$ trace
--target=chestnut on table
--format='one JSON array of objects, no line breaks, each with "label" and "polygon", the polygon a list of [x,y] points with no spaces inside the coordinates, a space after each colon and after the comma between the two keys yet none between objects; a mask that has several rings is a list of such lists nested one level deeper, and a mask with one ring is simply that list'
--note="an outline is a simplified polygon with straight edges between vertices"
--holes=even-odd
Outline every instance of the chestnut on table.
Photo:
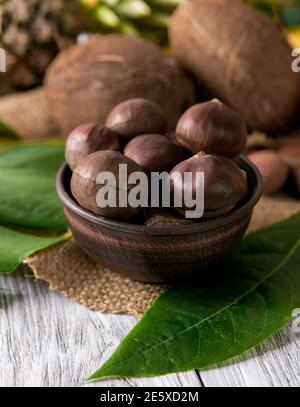
[{"label": "chestnut on table", "polygon": [[282,159],[289,168],[289,186],[291,191],[296,197],[300,198],[300,144],[293,146],[294,145],[286,146],[282,147],[279,152]]},{"label": "chestnut on table", "polygon": [[278,152],[270,150],[261,150],[250,153],[248,157],[257,167],[261,173],[263,178],[263,190],[265,194],[272,194],[278,192],[282,188],[288,177],[289,171],[288,165],[287,165]]}]

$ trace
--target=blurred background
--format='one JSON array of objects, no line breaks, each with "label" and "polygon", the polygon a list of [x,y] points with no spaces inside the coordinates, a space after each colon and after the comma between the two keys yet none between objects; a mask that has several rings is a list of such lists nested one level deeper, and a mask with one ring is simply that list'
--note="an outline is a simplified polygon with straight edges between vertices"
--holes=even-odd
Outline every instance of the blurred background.
[{"label": "blurred background", "polygon": [[[7,57],[7,72],[5,76],[1,76],[0,87],[0,95],[34,88],[42,83],[45,71],[58,52],[77,40],[81,41],[85,39],[85,33],[102,33],[115,32],[132,36],[142,36],[163,46],[167,47],[167,29],[170,16],[176,7],[185,0],[0,0],[0,48],[6,49]],[[291,43],[295,47],[300,46],[300,0],[243,0],[274,19],[276,23],[287,35]]]},{"label": "blurred background", "polygon": [[[183,3],[193,0],[0,0],[0,48],[6,53],[6,72],[0,74],[0,150],[4,150],[12,144],[60,138],[67,135],[82,117],[88,121],[102,121],[104,114],[116,103],[142,91],[137,88],[136,72],[140,69],[141,59],[146,59],[149,48],[141,49],[128,40],[124,47],[124,36],[143,38],[158,45],[155,52],[152,46],[151,54],[160,55],[156,58],[161,61],[166,54],[175,56],[184,67],[189,75],[196,76],[193,68],[206,71],[198,57],[191,66],[185,67],[186,56],[181,57],[168,45],[168,34],[172,13]],[[247,97],[246,112],[244,100],[240,101],[238,106],[234,106],[237,95],[231,97],[228,104],[244,115],[250,111],[249,94],[252,98],[252,109],[257,117],[265,109],[265,123],[248,123],[249,133],[246,155],[261,149],[268,155],[250,156],[268,179],[275,179],[273,169],[283,165],[281,157],[279,166],[278,150],[284,148],[284,161],[296,168],[293,184],[293,194],[300,198],[300,136],[298,110],[298,97],[300,93],[296,76],[291,73],[292,48],[300,48],[300,0],[232,0],[228,5],[246,3],[250,6],[248,20],[242,16],[224,16],[222,0],[210,16],[211,22],[200,16],[199,25],[209,23],[216,34],[210,41],[219,56],[218,46],[223,51],[224,59],[219,61],[220,71],[215,74],[215,82],[223,75],[225,62],[230,59],[237,40],[231,35],[237,19],[247,26],[253,24],[255,33],[249,29],[245,53],[234,64],[236,71],[230,84],[233,95],[239,71],[247,74],[238,83],[239,93]],[[79,46],[68,54],[64,51],[73,44],[86,42],[95,35],[104,35],[109,33],[121,34],[120,41],[113,53],[119,57],[129,58],[123,68],[116,71],[114,75],[120,75],[120,83],[125,84],[123,75],[134,71],[130,86],[115,92],[111,70],[99,67],[95,62],[96,54],[92,47],[85,55],[85,61],[90,61],[83,67]],[[177,92],[176,96],[168,97],[164,91],[155,96],[162,105],[169,106],[169,99],[176,105],[190,104],[212,97],[222,98],[222,92],[215,92],[217,84],[206,94],[206,89],[196,86],[190,93],[186,80],[178,77],[176,81],[172,78],[170,92]],[[91,82],[104,81],[107,92],[96,91],[86,83],[86,71]],[[267,19],[260,19],[260,12],[272,20],[290,44],[290,49],[286,41]],[[271,193],[277,192],[286,184],[285,180],[276,188],[271,188]],[[223,24],[224,35],[218,31],[223,19],[228,21],[228,25]],[[108,53],[109,45],[103,45],[99,53]],[[199,43],[199,56],[206,43]],[[247,87],[247,78],[253,82],[253,88]],[[50,79],[47,86],[43,84],[47,74]],[[183,36],[187,37],[191,33],[188,27]],[[149,96],[155,86],[148,85]],[[103,44],[111,44],[104,37]],[[184,38],[186,46],[191,39]],[[243,35],[245,30],[241,25],[240,30]],[[253,16],[252,8],[258,11]],[[197,97],[190,96],[195,91]],[[150,66],[148,76],[152,75]],[[226,37],[230,43],[224,43]],[[53,61],[61,53],[61,57]],[[177,31],[181,30],[179,23]],[[130,57],[133,63],[128,63]]]}]

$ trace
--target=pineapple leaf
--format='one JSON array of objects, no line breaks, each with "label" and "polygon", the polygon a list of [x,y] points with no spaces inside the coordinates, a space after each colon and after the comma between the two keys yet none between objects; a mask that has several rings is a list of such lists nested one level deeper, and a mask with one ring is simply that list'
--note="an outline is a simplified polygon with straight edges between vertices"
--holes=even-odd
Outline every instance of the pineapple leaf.
[{"label": "pineapple leaf", "polygon": [[129,18],[136,19],[144,18],[145,17],[150,16],[152,12],[150,7],[142,0],[123,0],[117,5],[116,10],[119,14]]},{"label": "pineapple leaf", "polygon": [[172,10],[174,9],[181,4],[183,0],[146,0],[147,3],[152,7],[159,7],[159,8]]},{"label": "pineapple leaf", "polygon": [[97,21],[103,26],[110,29],[115,29],[119,27],[120,23],[120,19],[116,13],[108,6],[104,4],[100,4],[95,10],[94,12],[94,16]]},{"label": "pineapple leaf", "polygon": [[155,12],[155,11],[149,16],[140,21],[142,21],[144,25],[158,28],[162,28],[166,29],[168,27],[170,16],[168,13],[162,12]]},{"label": "pineapple leaf", "polygon": [[142,34],[139,30],[132,22],[128,20],[122,19],[119,30],[123,34],[131,36],[141,36]]}]

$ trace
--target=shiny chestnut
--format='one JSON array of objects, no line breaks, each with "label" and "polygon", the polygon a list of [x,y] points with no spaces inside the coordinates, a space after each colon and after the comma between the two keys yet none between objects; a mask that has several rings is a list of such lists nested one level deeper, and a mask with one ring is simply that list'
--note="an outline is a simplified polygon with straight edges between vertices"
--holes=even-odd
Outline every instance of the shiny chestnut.
[{"label": "shiny chestnut", "polygon": [[[126,184],[122,184],[120,177],[120,165],[126,165],[127,178],[134,172],[144,172],[143,168],[136,163],[119,152],[109,151],[100,151],[89,155],[80,161],[80,162],[73,172],[71,180],[71,191],[74,197],[82,207],[98,215],[105,217],[119,219],[127,219],[138,213],[142,209],[139,207],[132,207],[129,202],[123,208],[119,203],[119,197],[121,193],[126,194],[127,200],[131,187]],[[105,187],[107,191],[111,192],[116,198],[112,205],[104,207],[99,204],[99,192],[101,187]],[[100,176],[109,173],[111,177],[104,181]]]},{"label": "shiny chestnut", "polygon": [[94,152],[102,150],[120,151],[120,147],[119,143],[118,136],[114,131],[104,126],[94,123],[87,123],[75,128],[70,134],[66,143],[65,155],[66,161],[73,171],[81,159]]},{"label": "shiny chestnut", "polygon": [[[195,199],[197,195],[196,190],[199,186],[197,183],[197,173],[204,173],[204,218],[211,218],[223,215],[232,210],[246,195],[248,190],[246,174],[237,164],[234,160],[220,155],[207,155],[204,153],[199,153],[179,164],[170,173],[172,195],[178,194],[180,195],[187,194]],[[191,208],[186,207],[183,200],[183,205],[174,209],[181,214],[185,214],[186,210],[191,210]],[[192,182],[186,182],[184,176],[185,172],[191,174],[192,178]],[[179,173],[179,178],[174,175]]]},{"label": "shiny chestnut", "polygon": [[241,115],[216,99],[198,104],[193,106],[186,111],[180,119],[176,128],[176,138],[182,145],[194,153],[203,151],[207,154],[218,154],[230,157],[234,157],[240,154],[245,147],[246,143],[247,129],[246,124]]},{"label": "shiny chestnut", "polygon": [[150,172],[156,172],[167,171],[173,168],[177,164],[185,159],[186,157],[185,153],[182,147],[178,145],[165,136],[157,134],[147,134],[138,136],[131,140],[126,146],[124,150],[124,154],[131,159]]},{"label": "shiny chestnut", "polygon": [[167,120],[162,110],[158,104],[147,99],[139,98],[130,99],[117,105],[109,114],[106,121],[106,126],[115,131],[123,138],[130,139],[136,136],[143,134],[156,133],[160,134],[165,132],[167,127]]}]

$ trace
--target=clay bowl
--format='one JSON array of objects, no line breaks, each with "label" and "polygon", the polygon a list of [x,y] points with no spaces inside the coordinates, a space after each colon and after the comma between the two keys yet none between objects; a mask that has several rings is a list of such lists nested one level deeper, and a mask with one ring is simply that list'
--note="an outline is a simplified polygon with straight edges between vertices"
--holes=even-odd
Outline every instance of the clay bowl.
[{"label": "clay bowl", "polygon": [[70,189],[71,171],[67,165],[62,165],[57,178],[57,192],[63,204],[66,217],[73,233],[75,239],[79,245],[91,258],[100,263],[105,267],[135,280],[147,282],[165,282],[184,278],[191,275],[198,276],[209,270],[225,255],[232,249],[243,236],[251,219],[252,211],[262,192],[262,182],[261,177],[256,168],[245,157],[239,157],[237,160],[241,168],[246,171],[249,185],[249,193],[246,200],[237,208],[230,213],[220,217],[185,225],[170,225],[150,226],[131,224],[97,216],[79,206],[72,196]]}]

